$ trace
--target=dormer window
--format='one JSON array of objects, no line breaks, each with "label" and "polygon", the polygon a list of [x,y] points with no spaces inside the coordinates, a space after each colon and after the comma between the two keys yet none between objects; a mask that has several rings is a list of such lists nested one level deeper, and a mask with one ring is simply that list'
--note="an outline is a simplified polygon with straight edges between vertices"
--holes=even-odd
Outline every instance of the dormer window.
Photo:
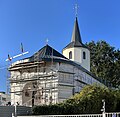
[{"label": "dormer window", "polygon": [[72,51],[70,51],[69,54],[69,59],[72,59]]},{"label": "dormer window", "polygon": [[86,59],[86,54],[87,53],[83,52],[83,59]]}]

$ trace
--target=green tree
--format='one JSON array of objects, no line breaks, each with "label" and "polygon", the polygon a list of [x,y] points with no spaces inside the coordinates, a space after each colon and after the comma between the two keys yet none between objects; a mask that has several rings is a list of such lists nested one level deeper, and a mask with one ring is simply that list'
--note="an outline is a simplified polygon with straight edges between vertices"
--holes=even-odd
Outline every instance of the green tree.
[{"label": "green tree", "polygon": [[120,95],[115,89],[115,91],[108,88],[104,86],[93,85],[89,85],[85,87],[84,87],[80,93],[75,95],[73,98],[75,101],[77,105],[79,105],[81,113],[101,113],[101,109],[103,104],[102,103],[102,99],[105,99],[106,105],[106,112],[112,112],[117,111],[117,104],[119,103],[120,99]]},{"label": "green tree", "polygon": [[109,82],[108,85],[112,85],[111,84],[115,87],[118,87],[120,84],[120,52],[119,50],[115,50],[115,48],[111,46],[107,43],[104,41],[99,41],[95,43],[94,41],[91,42],[86,44],[90,50],[91,52],[90,57],[91,55],[91,72],[94,74],[98,77],[102,78],[105,82],[105,83]]}]

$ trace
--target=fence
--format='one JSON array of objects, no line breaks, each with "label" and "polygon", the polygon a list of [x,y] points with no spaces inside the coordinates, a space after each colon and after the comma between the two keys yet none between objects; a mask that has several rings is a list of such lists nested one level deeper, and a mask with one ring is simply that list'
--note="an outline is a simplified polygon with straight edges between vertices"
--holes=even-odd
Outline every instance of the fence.
[{"label": "fence", "polygon": [[[15,107],[13,106],[0,106],[0,117],[12,117],[12,112],[14,115],[15,109]],[[26,115],[30,113],[31,113],[31,107],[21,106],[17,106],[16,111],[18,116],[19,115]]]},{"label": "fence", "polygon": [[114,113],[110,113],[96,114],[88,114],[74,115],[42,115],[34,116],[36,115],[30,116],[16,116],[19,117],[120,117],[120,112],[116,112],[118,113],[115,112]]}]

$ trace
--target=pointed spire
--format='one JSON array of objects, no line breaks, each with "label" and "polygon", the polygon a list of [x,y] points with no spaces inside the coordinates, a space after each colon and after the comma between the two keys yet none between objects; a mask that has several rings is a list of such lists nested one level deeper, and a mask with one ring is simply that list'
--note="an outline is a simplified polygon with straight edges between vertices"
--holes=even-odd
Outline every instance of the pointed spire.
[{"label": "pointed spire", "polygon": [[80,47],[87,48],[88,50],[87,46],[85,46],[82,42],[82,41],[79,28],[77,17],[76,17],[73,30],[72,35],[71,42],[64,48],[63,49],[63,50],[69,48],[76,47]]},{"label": "pointed spire", "polygon": [[82,41],[81,38],[78,24],[77,17],[76,17],[75,21],[72,35],[71,42],[75,42],[78,46],[79,44],[77,43],[81,43],[82,45]]}]

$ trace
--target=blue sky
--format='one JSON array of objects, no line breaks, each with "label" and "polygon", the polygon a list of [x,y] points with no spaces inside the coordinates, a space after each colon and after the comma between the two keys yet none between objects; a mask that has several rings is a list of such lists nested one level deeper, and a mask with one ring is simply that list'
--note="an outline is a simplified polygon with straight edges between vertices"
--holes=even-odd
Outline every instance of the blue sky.
[{"label": "blue sky", "polygon": [[[70,42],[74,23],[75,19],[75,10],[73,9],[76,2],[79,6],[78,13],[78,21],[83,42],[83,43],[88,42],[92,40],[96,41],[100,40],[104,40],[117,49],[120,48],[120,6],[120,0],[0,0],[0,91],[5,91],[6,89],[6,71],[5,69],[1,69],[2,67],[7,65],[8,63],[4,62],[7,57],[8,53],[12,56],[20,53],[20,43],[22,42],[24,46],[24,50],[29,51],[29,55],[23,56],[26,57],[30,56],[33,54],[46,44],[47,37],[49,41],[48,44],[60,52],[61,52],[64,47]],[[14,60],[15,61],[20,59],[24,57],[21,57]]]}]

